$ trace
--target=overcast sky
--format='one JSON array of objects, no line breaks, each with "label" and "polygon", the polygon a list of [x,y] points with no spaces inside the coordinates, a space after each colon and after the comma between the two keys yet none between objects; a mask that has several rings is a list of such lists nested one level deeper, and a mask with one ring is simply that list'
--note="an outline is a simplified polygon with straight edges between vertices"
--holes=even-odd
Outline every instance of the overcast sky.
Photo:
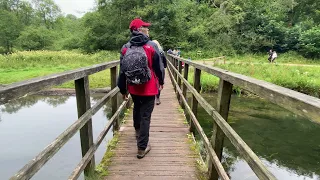
[{"label": "overcast sky", "polygon": [[60,7],[62,12],[66,15],[67,14],[72,14],[78,17],[82,17],[86,11],[87,12],[90,11],[94,6],[94,0],[54,0],[56,4]]}]

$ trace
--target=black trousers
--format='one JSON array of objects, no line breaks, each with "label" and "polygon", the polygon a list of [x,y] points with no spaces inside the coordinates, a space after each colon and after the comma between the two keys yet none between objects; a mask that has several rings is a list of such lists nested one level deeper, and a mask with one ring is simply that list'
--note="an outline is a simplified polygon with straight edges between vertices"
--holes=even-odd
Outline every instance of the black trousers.
[{"label": "black trousers", "polygon": [[[161,91],[159,90],[158,94],[155,96],[158,98],[160,98]],[[163,79],[165,76],[165,70],[163,73]]]},{"label": "black trousers", "polygon": [[143,96],[131,95],[134,103],[133,113],[133,117],[134,125],[135,130],[139,132],[139,135],[137,141],[137,146],[139,150],[145,150],[148,144],[149,140],[149,134],[151,117],[154,107],[155,96]]}]

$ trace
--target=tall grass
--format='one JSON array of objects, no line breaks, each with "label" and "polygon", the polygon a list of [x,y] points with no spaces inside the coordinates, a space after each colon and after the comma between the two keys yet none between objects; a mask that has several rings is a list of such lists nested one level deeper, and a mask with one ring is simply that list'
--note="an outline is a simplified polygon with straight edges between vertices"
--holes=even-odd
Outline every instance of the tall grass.
[{"label": "tall grass", "polygon": [[[47,75],[65,71],[88,66],[96,64],[110,61],[119,59],[119,53],[115,52],[104,51],[98,52],[94,54],[84,54],[78,51],[22,51],[24,52],[19,52],[9,55],[0,55],[0,84],[7,84],[33,78]],[[105,87],[110,85],[109,71],[104,71],[90,76],[90,86],[95,88],[100,87]],[[58,87],[69,88],[74,88],[73,82],[68,82]]]},{"label": "tall grass", "polygon": [[[187,58],[185,59],[190,58],[193,60],[205,60],[212,61],[212,59],[217,57],[224,56],[226,57],[226,62],[240,62],[261,63],[268,63],[268,56],[267,52],[265,53],[260,53],[252,54],[254,53],[243,54],[241,55],[237,54],[227,55],[219,52],[209,51],[201,51],[201,54],[198,54],[198,51],[191,51],[189,52],[182,52],[182,57]],[[292,52],[280,53],[276,53],[278,54],[278,58],[276,60],[277,63],[283,63],[302,64],[319,64],[320,66],[320,59],[309,59],[304,57],[300,55],[296,52],[290,51]]]},{"label": "tall grass", "polygon": [[[320,97],[320,67],[288,66],[272,64],[254,64],[244,63],[240,64],[232,63],[230,64],[225,64],[217,65],[221,68],[237,73],[252,77],[294,90],[310,95],[317,97]],[[204,72],[201,75],[201,83],[203,91],[216,91],[218,87],[219,79],[213,75]],[[193,69],[190,69],[189,80],[193,84]],[[239,90],[236,86],[233,90]]]},{"label": "tall grass", "polygon": [[85,65],[90,65],[104,62],[112,60],[116,60],[119,58],[119,54],[115,52],[103,51],[93,54],[83,54],[77,51],[23,51],[12,54],[8,55],[0,55],[0,69],[10,70],[13,69],[37,68],[58,67],[68,67],[72,68],[77,67],[81,67]]}]

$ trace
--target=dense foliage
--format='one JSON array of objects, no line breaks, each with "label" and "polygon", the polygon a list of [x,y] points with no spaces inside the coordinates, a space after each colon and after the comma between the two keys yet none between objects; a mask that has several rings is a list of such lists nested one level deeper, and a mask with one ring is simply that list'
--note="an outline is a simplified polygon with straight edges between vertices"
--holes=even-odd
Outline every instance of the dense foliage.
[{"label": "dense foliage", "polygon": [[88,52],[93,52],[99,50],[118,50],[129,37],[128,25],[133,18],[140,17],[144,20],[152,22],[151,33],[151,38],[159,40],[165,48],[181,47],[183,51],[198,50],[209,50],[216,53],[225,55],[247,53],[264,52],[272,48],[279,52],[296,51],[307,57],[320,58],[320,0],[276,0],[272,1],[264,0],[145,0],[97,0],[95,10],[79,18],[73,15],[64,15],[53,0],[0,0],[0,52],[5,53],[16,50],[33,50],[46,49],[51,50],[74,49],[82,49]]}]

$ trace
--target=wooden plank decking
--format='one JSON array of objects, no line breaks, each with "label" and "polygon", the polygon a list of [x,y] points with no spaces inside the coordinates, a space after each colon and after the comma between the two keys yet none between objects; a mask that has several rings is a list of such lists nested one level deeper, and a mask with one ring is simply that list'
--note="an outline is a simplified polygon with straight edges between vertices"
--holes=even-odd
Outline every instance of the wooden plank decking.
[{"label": "wooden plank decking", "polygon": [[179,106],[172,84],[168,75],[167,74],[165,81],[165,87],[161,95],[161,105],[156,105],[152,115],[150,133],[150,142],[152,149],[143,159],[137,159],[136,157],[137,149],[133,126],[132,125],[132,114],[126,118],[127,123],[121,127],[120,132],[119,142],[115,150],[115,154],[111,160],[111,164],[108,169],[110,175],[105,178],[111,180],[159,180],[170,179],[168,180],[185,179],[197,179],[196,172],[196,159],[197,155],[190,149],[190,144],[187,136],[188,132],[188,126],[184,122],[185,117],[184,117],[182,112],[178,110]]}]

